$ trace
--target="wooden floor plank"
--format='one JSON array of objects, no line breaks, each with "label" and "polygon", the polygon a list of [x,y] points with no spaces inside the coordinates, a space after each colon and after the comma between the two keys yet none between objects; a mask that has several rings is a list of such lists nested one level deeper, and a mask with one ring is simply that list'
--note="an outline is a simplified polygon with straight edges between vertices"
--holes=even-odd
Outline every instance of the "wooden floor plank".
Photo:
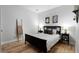
[{"label": "wooden floor plank", "polygon": [[[7,53],[38,53],[39,49],[34,48],[34,47],[27,43],[28,44],[24,44],[24,41],[18,41],[20,42],[15,41],[17,42],[13,42],[6,44],[2,45],[2,52]],[[53,47],[51,49],[49,52],[50,53],[74,53],[75,51],[74,46],[66,44],[60,42],[58,43]]]}]

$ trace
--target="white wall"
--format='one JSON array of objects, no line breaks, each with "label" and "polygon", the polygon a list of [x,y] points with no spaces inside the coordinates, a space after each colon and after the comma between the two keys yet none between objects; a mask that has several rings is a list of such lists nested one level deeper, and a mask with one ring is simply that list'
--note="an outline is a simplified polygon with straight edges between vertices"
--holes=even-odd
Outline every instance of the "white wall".
[{"label": "white wall", "polygon": [[[63,5],[65,6],[58,7],[54,9],[49,10],[41,13],[39,13],[39,22],[43,24],[44,25],[52,26],[57,25],[62,26],[60,27],[64,27],[68,26],[68,31],[70,34],[70,38],[73,38],[71,39],[70,40],[71,45],[73,43],[74,45],[75,41],[75,31],[76,31],[75,27],[76,23],[73,19],[75,14],[72,12],[74,10],[74,6],[66,5],[67,6]],[[53,15],[58,15],[58,23],[54,24],[53,22],[52,24],[52,16],[55,16]],[[45,17],[50,17],[50,24],[46,24],[44,23]]]},{"label": "white wall", "polygon": [[20,6],[9,6],[5,5],[7,6],[0,6],[1,9],[2,7],[2,12],[1,10],[2,14],[1,16],[2,18],[3,34],[1,35],[3,36],[1,42],[3,44],[11,41],[15,41],[16,39],[16,19],[20,19],[18,20],[22,19],[23,21],[23,29],[24,35],[26,33],[30,33],[28,34],[33,33],[37,33],[37,25],[38,19],[36,18],[38,18],[37,14],[26,9]]},{"label": "white wall", "polygon": [[79,32],[78,34],[79,30],[79,24],[77,24],[76,27],[76,39],[75,37],[76,41],[75,48],[75,52],[79,53]]},{"label": "white wall", "polygon": [[[49,15],[50,19],[50,24],[47,25],[62,25],[60,26],[67,24],[71,26],[73,26],[75,24],[73,20],[74,14],[72,11],[73,11],[74,7],[72,6],[62,6],[60,7],[46,11],[46,12],[39,13],[39,21],[40,21],[45,25],[47,24],[44,23],[45,17],[48,17]],[[57,24],[53,24],[52,21],[52,16],[55,16],[53,15],[58,15],[58,23]]]},{"label": "white wall", "polygon": [[[78,18],[78,23],[76,25],[76,43],[75,48],[77,53],[78,52],[79,54],[79,20]],[[75,9],[78,9],[79,11],[79,5],[77,5],[76,4]],[[79,17],[79,16],[78,15],[78,17]]]}]

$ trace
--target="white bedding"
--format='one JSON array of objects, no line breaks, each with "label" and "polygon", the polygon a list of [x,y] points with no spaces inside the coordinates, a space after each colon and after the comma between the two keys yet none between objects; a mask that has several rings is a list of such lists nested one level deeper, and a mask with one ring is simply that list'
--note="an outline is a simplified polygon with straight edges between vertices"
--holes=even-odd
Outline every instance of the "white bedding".
[{"label": "white bedding", "polygon": [[39,33],[41,34],[36,34],[32,36],[42,39],[47,40],[47,51],[49,51],[51,47],[55,45],[59,40],[60,39],[60,35],[58,34],[48,35],[50,34]]}]

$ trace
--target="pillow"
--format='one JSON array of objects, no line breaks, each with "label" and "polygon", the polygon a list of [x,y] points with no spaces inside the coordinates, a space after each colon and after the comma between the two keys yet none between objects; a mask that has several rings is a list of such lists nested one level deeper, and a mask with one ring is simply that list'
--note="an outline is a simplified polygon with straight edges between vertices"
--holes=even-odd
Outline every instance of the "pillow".
[{"label": "pillow", "polygon": [[45,30],[47,30],[46,26],[44,29]]},{"label": "pillow", "polygon": [[49,31],[51,31],[51,28],[48,28]]},{"label": "pillow", "polygon": [[57,32],[56,28],[55,30],[54,28],[52,31],[53,34],[56,34]]},{"label": "pillow", "polygon": [[55,33],[60,34],[60,28],[57,28],[57,32]]},{"label": "pillow", "polygon": [[60,31],[60,28],[57,28],[57,31]]}]

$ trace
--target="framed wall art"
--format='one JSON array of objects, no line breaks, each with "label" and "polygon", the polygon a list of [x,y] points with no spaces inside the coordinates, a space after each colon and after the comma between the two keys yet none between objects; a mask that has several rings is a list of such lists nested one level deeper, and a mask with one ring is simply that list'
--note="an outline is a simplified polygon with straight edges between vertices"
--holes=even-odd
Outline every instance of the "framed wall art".
[{"label": "framed wall art", "polygon": [[52,22],[54,23],[58,23],[58,15],[54,15],[52,18]]},{"label": "framed wall art", "polygon": [[50,17],[45,17],[45,22],[46,24],[50,23]]}]

